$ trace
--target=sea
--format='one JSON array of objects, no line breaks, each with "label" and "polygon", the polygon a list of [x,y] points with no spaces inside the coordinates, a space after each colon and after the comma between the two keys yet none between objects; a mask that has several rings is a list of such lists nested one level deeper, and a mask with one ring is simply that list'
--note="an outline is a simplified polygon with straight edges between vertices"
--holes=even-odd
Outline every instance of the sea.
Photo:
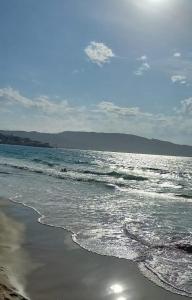
[{"label": "sea", "polygon": [[5,197],[33,208],[39,212],[41,216],[40,221],[45,224],[61,227],[71,232],[73,240],[85,249],[103,255],[113,256],[134,261],[144,275],[157,284],[176,293],[192,297],[192,158],[182,157],[165,156],[78,150],[27,147],[21,146],[0,145],[0,196]]}]

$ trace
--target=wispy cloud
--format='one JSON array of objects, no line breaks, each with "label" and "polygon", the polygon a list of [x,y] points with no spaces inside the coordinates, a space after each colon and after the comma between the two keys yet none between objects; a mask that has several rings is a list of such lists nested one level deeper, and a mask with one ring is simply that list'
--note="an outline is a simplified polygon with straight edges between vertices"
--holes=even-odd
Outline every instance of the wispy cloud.
[{"label": "wispy cloud", "polygon": [[84,72],[84,69],[82,68],[80,69],[74,69],[72,72],[73,76],[74,75],[80,74]]},{"label": "wispy cloud", "polygon": [[158,70],[164,73],[169,76],[172,82],[175,83],[184,85],[189,86],[192,84],[192,61],[190,56],[189,55],[185,57],[181,56],[182,57],[177,56],[177,57],[174,56],[162,59],[157,61],[153,61],[153,66]]},{"label": "wispy cloud", "polygon": [[14,88],[8,87],[10,88],[4,88],[0,89],[0,103],[6,105],[10,106],[11,105],[15,105],[20,106],[27,109],[35,109],[42,112],[50,114],[65,112],[72,110],[72,106],[71,108],[66,100],[56,101],[51,101],[48,96],[46,96],[42,95],[33,99],[23,96],[19,91],[12,89]]},{"label": "wispy cloud", "polygon": [[121,107],[117,105],[116,106],[113,102],[107,101],[101,101],[97,106],[100,111],[101,112],[117,115],[123,117],[123,116],[126,117],[146,116],[147,117],[151,116],[151,114],[144,112],[141,111],[140,108],[136,107]]},{"label": "wispy cloud", "polygon": [[[10,129],[18,129],[48,131],[53,132],[65,130],[99,131],[108,132],[117,132],[130,133],[145,136],[170,140],[182,143],[188,143],[192,138],[192,97],[182,100],[178,106],[168,113],[161,114],[144,111],[140,108],[136,106],[122,106],[118,105],[112,101],[101,101],[95,105],[79,106],[72,106],[69,101],[65,100],[53,99],[45,95],[34,98],[24,96],[22,93],[12,88],[0,88],[0,124],[1,128]],[[7,114],[4,113],[7,108]]]},{"label": "wispy cloud", "polygon": [[186,117],[191,117],[192,115],[192,97],[185,99],[181,101],[180,105],[181,106],[175,109],[178,114],[183,115]]},{"label": "wispy cloud", "polygon": [[187,80],[186,76],[180,75],[175,75],[171,76],[171,81],[174,83],[178,83],[183,85],[187,84]]},{"label": "wispy cloud", "polygon": [[147,59],[148,59],[146,55],[143,55],[137,59],[140,61],[147,61]]},{"label": "wispy cloud", "polygon": [[99,42],[92,41],[84,50],[87,56],[91,62],[96,64],[99,66],[101,66],[106,63],[110,62],[110,59],[114,57],[115,57],[115,55],[111,49],[103,43]]},{"label": "wispy cloud", "polygon": [[139,61],[140,61],[140,65],[134,73],[136,76],[143,76],[145,72],[149,71],[151,68],[151,67],[148,62],[148,59],[146,55],[143,55],[136,60]]},{"label": "wispy cloud", "polygon": [[138,107],[122,107],[117,105],[112,102],[107,101],[98,103],[97,107],[100,113],[104,114],[104,121],[99,120],[101,125],[103,121],[104,123],[103,125],[110,131],[127,132],[150,137],[154,137],[163,139],[170,140],[181,143],[189,143],[192,138],[192,96],[191,98],[180,101],[180,105],[168,113],[161,114],[157,113],[150,113],[142,110]]},{"label": "wispy cloud", "polygon": [[175,57],[181,57],[181,53],[180,52],[176,52],[172,55]]}]

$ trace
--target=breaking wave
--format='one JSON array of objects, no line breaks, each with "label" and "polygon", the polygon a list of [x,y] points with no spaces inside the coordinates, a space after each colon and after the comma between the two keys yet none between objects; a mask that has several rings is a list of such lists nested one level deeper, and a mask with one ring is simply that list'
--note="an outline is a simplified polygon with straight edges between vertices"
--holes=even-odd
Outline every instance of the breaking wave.
[{"label": "breaking wave", "polygon": [[31,166],[23,165],[19,165],[7,163],[0,163],[0,165],[10,167],[16,169],[35,173],[40,174],[42,174],[60,179],[66,180],[68,179],[77,181],[82,182],[89,182],[102,183],[108,185],[111,183],[112,185],[115,184],[119,186],[126,186],[126,181],[142,181],[149,180],[145,177],[132,175],[133,174],[127,174],[119,173],[115,171],[107,172],[99,172],[91,170],[80,170],[78,169],[76,170],[64,168],[58,169],[59,170],[52,168],[48,169],[44,168],[38,168]]}]

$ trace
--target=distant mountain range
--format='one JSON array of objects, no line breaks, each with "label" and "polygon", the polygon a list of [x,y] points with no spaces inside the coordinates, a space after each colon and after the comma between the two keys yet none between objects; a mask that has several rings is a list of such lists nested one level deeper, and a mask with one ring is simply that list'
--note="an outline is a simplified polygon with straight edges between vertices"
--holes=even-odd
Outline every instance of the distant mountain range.
[{"label": "distant mountain range", "polygon": [[109,151],[120,152],[138,153],[149,154],[163,155],[184,156],[192,156],[192,146],[185,145],[181,145],[165,141],[154,139],[150,139],[130,134],[110,133],[83,132],[77,132],[67,131],[59,133],[42,133],[33,131],[29,132],[23,131],[0,131],[3,135],[10,135],[42,143],[52,147],[91,150]]},{"label": "distant mountain range", "polygon": [[49,143],[43,143],[39,141],[30,140],[32,139],[25,137],[27,138],[17,136],[10,134],[8,134],[0,133],[0,144],[20,145],[25,146],[42,147],[50,147]]}]

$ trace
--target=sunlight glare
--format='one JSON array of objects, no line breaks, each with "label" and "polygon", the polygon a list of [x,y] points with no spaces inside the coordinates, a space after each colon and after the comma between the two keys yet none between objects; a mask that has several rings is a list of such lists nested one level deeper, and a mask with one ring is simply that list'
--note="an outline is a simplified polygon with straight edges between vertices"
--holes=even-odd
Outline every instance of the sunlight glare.
[{"label": "sunlight glare", "polygon": [[110,289],[114,294],[118,294],[123,292],[123,287],[119,284],[115,284],[111,286]]},{"label": "sunlight glare", "polygon": [[139,8],[147,11],[151,13],[152,12],[159,12],[159,8],[164,9],[168,8],[172,4],[174,0],[142,0],[133,0],[134,4]]},{"label": "sunlight glare", "polygon": [[123,296],[121,296],[116,299],[118,300],[125,300],[127,299]]},{"label": "sunlight glare", "polygon": [[154,5],[159,3],[160,4],[166,1],[164,0],[146,0],[152,4],[154,4]]}]

